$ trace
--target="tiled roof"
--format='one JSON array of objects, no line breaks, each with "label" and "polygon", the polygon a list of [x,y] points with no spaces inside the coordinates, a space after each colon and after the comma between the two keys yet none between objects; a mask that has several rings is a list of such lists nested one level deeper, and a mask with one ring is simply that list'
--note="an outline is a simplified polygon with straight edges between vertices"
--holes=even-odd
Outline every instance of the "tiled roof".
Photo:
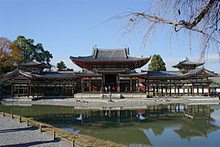
[{"label": "tiled roof", "polygon": [[212,81],[220,84],[220,77],[210,77],[209,79],[213,80]]},{"label": "tiled roof", "polygon": [[35,60],[32,61],[24,63],[18,63],[18,66],[39,66],[50,67],[50,65],[48,64],[42,63]]},{"label": "tiled roof", "polygon": [[189,61],[189,59],[187,59],[185,60],[180,62],[176,65],[175,65],[171,67],[177,68],[181,66],[182,65],[191,65],[200,66],[204,64],[204,62],[201,62]]},{"label": "tiled roof", "polygon": [[151,77],[160,78],[158,77],[165,78],[179,78],[191,76],[197,74],[201,72],[204,68],[196,68],[198,69],[191,70],[188,72],[184,74],[178,71],[148,71],[147,77]]},{"label": "tiled roof", "polygon": [[75,73],[72,71],[67,71],[51,72],[44,72],[40,74],[36,74],[26,70],[22,69],[17,69],[13,71],[6,74],[5,76],[12,76],[17,73],[19,73],[27,77],[33,78],[31,77],[42,78],[62,78],[60,79],[65,78],[73,78],[75,77]]},{"label": "tiled roof", "polygon": [[57,72],[44,72],[39,75],[43,78],[71,78],[75,77],[75,73],[72,71],[59,71]]},{"label": "tiled roof", "polygon": [[81,56],[76,57],[70,56],[70,59],[74,60],[91,61],[134,61],[139,60],[150,59],[150,57],[142,57],[130,56],[128,48],[118,49],[104,49],[94,48],[93,50],[93,54],[90,56],[85,56],[81,57]]}]

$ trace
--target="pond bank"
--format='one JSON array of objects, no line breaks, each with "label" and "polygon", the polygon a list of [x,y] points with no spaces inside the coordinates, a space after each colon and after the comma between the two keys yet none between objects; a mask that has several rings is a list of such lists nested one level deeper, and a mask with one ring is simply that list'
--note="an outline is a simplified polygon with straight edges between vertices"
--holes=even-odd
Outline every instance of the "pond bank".
[{"label": "pond bank", "polygon": [[71,147],[79,146],[84,147],[88,146],[93,147],[99,146],[106,147],[123,147],[123,145],[118,144],[111,142],[98,139],[88,136],[65,131],[47,124],[42,123],[31,119],[3,112],[1,112],[0,119],[0,146],[4,147],[13,146],[52,146],[50,147],[57,146],[66,147],[73,146]]},{"label": "pond bank", "polygon": [[0,119],[0,146],[43,146],[48,147],[53,146],[62,147],[66,147],[71,146],[60,140],[58,139],[52,139],[52,136],[44,132],[40,133],[39,132],[37,128],[32,126],[26,126],[25,123],[18,123],[18,121],[16,120],[11,119],[7,117],[3,117],[1,114]]},{"label": "pond bank", "polygon": [[76,109],[110,109],[108,108],[115,109],[122,109],[120,110],[127,109],[135,109],[153,105],[157,105],[176,104],[195,105],[199,104],[200,105],[219,104],[220,102],[219,98],[217,97],[180,97],[176,98],[172,97],[166,97],[146,98],[134,98],[114,99],[106,99],[92,98],[94,99],[88,98],[79,98],[81,99],[75,98],[70,98],[66,97],[62,99],[54,97],[55,98],[40,99],[36,99],[38,100],[31,101],[28,99],[23,98],[15,99],[5,99],[1,101],[2,105],[22,105],[26,106],[37,105],[44,105],[65,106],[71,106],[75,108]]}]

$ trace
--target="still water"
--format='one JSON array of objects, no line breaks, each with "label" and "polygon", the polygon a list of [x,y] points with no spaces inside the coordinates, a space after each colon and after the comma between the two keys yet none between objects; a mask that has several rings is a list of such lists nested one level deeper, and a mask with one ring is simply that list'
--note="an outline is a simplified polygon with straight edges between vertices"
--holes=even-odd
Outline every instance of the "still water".
[{"label": "still water", "polygon": [[220,147],[220,105],[190,105],[192,106],[174,104],[173,105],[169,105],[147,106],[146,109],[126,110],[114,110],[113,108],[109,108],[100,110],[77,110],[72,107],[54,106],[0,106],[0,111],[3,111],[27,117],[31,117],[35,120],[50,124],[67,131],[88,135],[105,140],[113,141],[128,146],[197,146]]}]

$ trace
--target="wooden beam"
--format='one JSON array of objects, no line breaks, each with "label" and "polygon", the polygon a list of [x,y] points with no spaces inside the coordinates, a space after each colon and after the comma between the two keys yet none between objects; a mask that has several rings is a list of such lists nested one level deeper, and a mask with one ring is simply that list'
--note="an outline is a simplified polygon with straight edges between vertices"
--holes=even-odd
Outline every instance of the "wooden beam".
[{"label": "wooden beam", "polygon": [[89,78],[89,91],[91,94],[91,78]]},{"label": "wooden beam", "polygon": [[132,78],[130,78],[130,91],[133,91],[132,86]]},{"label": "wooden beam", "polygon": [[14,85],[12,83],[11,88],[11,96],[14,97]]},{"label": "wooden beam", "polygon": [[81,93],[85,92],[84,91],[84,81],[82,77],[81,82]]}]

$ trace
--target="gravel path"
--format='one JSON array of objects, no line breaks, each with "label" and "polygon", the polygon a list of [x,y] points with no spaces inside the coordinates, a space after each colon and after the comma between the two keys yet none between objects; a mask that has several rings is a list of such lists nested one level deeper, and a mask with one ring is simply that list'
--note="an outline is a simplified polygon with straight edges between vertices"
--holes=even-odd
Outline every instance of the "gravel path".
[{"label": "gravel path", "polygon": [[44,132],[40,133],[38,129],[32,126],[28,127],[27,128],[25,123],[20,123],[16,120],[12,120],[12,119],[6,117],[0,116],[0,146],[3,147],[22,146],[34,146],[34,147],[38,146],[43,147],[41,146],[50,147],[55,147],[53,146],[60,147],[58,146],[63,147],[71,146],[66,143],[58,139],[54,140],[52,140],[52,136]]}]

